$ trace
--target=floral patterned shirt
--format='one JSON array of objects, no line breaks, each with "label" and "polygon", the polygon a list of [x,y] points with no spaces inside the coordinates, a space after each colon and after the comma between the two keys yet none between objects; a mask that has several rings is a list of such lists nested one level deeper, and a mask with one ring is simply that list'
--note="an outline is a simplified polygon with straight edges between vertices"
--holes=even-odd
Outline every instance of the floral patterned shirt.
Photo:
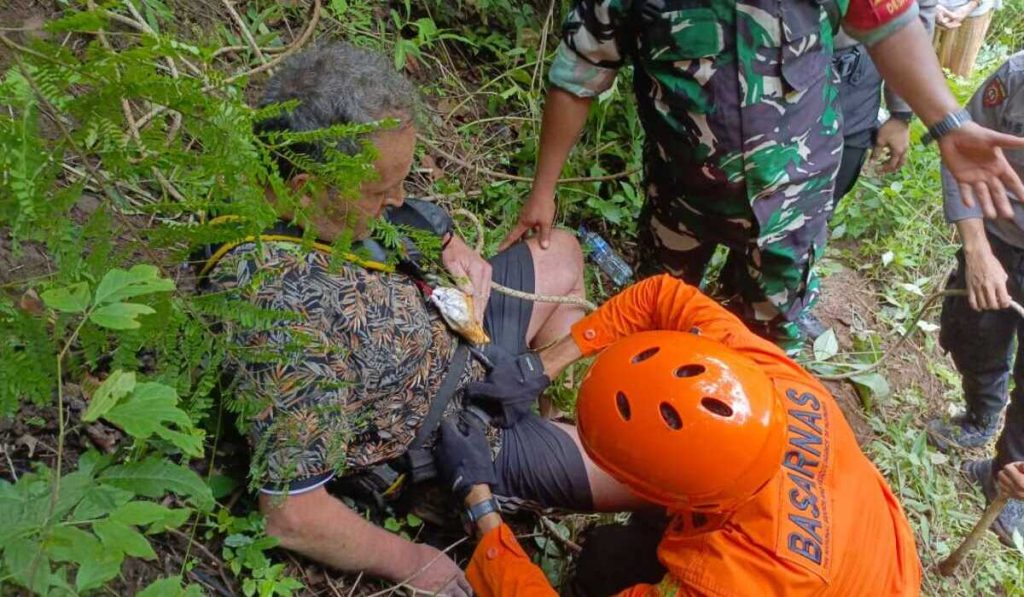
[{"label": "floral patterned shirt", "polygon": [[[238,376],[237,405],[240,426],[252,445],[252,481],[266,487],[278,487],[325,474],[358,472],[402,455],[411,443],[454,357],[457,340],[411,278],[402,274],[368,270],[354,264],[342,263],[339,270],[330,268],[331,256],[287,241],[241,244],[223,257],[209,275],[209,291],[225,293],[259,309],[277,313],[273,326],[247,327],[235,322],[227,326],[238,348],[230,358]],[[479,365],[471,361],[464,371],[458,387],[484,376]],[[460,391],[448,409],[458,407]]]}]

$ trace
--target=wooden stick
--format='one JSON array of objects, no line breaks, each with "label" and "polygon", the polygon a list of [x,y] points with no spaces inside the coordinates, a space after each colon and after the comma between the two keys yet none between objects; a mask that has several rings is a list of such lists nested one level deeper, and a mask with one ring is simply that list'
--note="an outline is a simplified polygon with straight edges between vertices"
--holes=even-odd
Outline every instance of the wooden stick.
[{"label": "wooden stick", "polygon": [[984,534],[1002,511],[1010,497],[1001,493],[986,508],[980,519],[970,533],[951,555],[939,563],[938,570],[942,576],[951,576],[977,542]]}]

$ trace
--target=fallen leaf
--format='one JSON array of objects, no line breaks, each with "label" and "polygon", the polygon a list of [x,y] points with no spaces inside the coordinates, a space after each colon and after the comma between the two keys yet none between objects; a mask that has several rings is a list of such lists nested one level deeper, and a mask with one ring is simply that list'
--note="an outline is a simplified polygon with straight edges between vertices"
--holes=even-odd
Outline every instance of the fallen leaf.
[{"label": "fallen leaf", "polygon": [[37,293],[34,289],[28,289],[21,297],[19,301],[19,308],[26,313],[37,316],[45,314],[45,305]]}]

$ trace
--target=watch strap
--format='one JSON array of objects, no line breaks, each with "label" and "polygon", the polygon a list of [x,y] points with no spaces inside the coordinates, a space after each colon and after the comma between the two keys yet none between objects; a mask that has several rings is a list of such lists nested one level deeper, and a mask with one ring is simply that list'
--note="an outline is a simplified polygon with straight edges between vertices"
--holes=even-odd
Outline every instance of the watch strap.
[{"label": "watch strap", "polygon": [[495,497],[491,497],[468,507],[465,510],[466,517],[471,524],[475,523],[483,517],[494,512],[500,514],[500,506]]},{"label": "watch strap", "polygon": [[910,123],[914,116],[913,112],[905,111],[895,111],[890,113],[890,117],[905,123]]},{"label": "watch strap", "polygon": [[939,139],[964,125],[964,124],[973,120],[969,112],[962,108],[951,113],[941,120],[930,127],[925,135],[921,139],[922,144],[926,145],[934,141]]}]

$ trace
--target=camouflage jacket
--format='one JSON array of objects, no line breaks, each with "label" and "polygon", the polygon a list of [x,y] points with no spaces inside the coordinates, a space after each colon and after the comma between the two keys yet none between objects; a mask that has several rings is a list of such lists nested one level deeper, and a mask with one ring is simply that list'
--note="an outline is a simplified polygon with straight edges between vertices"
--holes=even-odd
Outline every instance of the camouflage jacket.
[{"label": "camouflage jacket", "polygon": [[[700,204],[702,212],[732,218],[727,197],[745,196],[762,222],[787,205],[780,205],[779,191],[828,186],[837,167],[841,144],[841,121],[830,59],[833,48],[833,30],[825,10],[812,0],[579,0],[566,20],[562,40],[549,74],[552,84],[580,97],[593,97],[612,87],[617,70],[629,62],[634,65],[634,87],[646,133],[647,176],[660,178],[658,187],[685,187],[689,202]],[[867,44],[875,43],[917,17],[913,0],[838,0],[844,28]],[[776,197],[759,208],[758,198]]]}]

